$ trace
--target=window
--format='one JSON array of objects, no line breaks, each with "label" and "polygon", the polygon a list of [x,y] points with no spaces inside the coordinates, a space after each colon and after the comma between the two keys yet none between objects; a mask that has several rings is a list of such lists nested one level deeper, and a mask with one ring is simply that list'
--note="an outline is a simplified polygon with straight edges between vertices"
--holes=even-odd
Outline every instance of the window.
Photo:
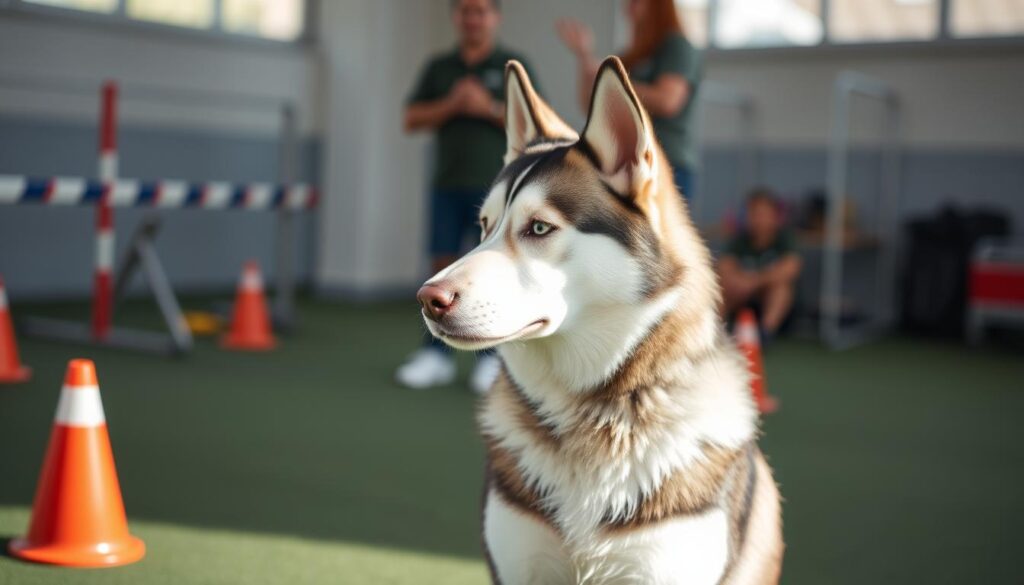
[{"label": "window", "polygon": [[939,30],[939,0],[830,0],[829,30],[831,39],[837,42],[852,42],[931,39],[937,37]]},{"label": "window", "polygon": [[108,14],[111,20],[141,21],[171,26],[257,37],[279,41],[295,41],[303,35],[306,0],[9,0],[14,7],[21,5],[33,5]]},{"label": "window", "polygon": [[118,0],[24,0],[27,2],[33,4],[45,5],[93,12],[110,13],[117,9]]},{"label": "window", "polygon": [[212,25],[214,12],[213,0],[127,0],[126,11],[129,17],[136,19],[178,26],[197,28],[208,28]]},{"label": "window", "polygon": [[709,0],[676,0],[677,11],[680,17],[687,38],[695,47],[706,47],[708,39]]},{"label": "window", "polygon": [[293,40],[299,37],[302,31],[304,14],[302,3],[288,0],[222,0],[221,22],[225,30],[236,33],[254,35],[279,40]]},{"label": "window", "polygon": [[818,44],[824,39],[820,0],[718,0],[714,42],[718,47],[729,48],[779,46],[801,46]]},{"label": "window", "polygon": [[964,37],[1002,36],[1021,35],[1024,31],[1024,0],[950,0],[951,6],[950,32],[955,36]]}]

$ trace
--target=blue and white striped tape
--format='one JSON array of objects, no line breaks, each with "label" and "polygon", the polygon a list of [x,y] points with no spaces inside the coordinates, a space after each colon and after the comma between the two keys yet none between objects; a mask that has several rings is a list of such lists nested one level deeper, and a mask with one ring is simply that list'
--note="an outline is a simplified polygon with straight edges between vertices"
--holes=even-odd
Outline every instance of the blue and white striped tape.
[{"label": "blue and white striped tape", "polygon": [[121,207],[186,208],[263,210],[283,208],[297,210],[314,208],[317,202],[317,195],[314,188],[306,184],[277,185],[266,183],[234,184],[223,182],[192,183],[172,180],[144,181],[120,178],[109,185],[101,181],[75,177],[34,178],[22,176],[0,175],[0,204],[85,205],[100,203],[106,192],[112,206]]}]

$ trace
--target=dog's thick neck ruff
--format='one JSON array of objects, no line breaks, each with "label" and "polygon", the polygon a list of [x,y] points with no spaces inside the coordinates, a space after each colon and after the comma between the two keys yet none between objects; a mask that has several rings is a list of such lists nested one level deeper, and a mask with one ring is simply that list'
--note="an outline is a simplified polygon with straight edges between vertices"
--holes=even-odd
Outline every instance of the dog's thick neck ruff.
[{"label": "dog's thick neck ruff", "polygon": [[[608,317],[605,336],[588,329],[589,341],[547,338],[502,347],[505,368],[478,416],[488,452],[491,496],[545,524],[558,533],[565,551],[579,571],[593,575],[621,570],[608,552],[630,534],[643,535],[679,519],[711,525],[734,526],[722,532],[723,544],[708,545],[709,556],[720,546],[728,547],[728,567],[735,563],[743,544],[755,481],[757,414],[746,390],[746,366],[732,350],[715,316],[688,312],[676,290],[646,305]],[[623,582],[659,582],[641,575]],[[591,581],[578,574],[566,582],[586,583]],[[617,337],[621,345],[600,345]],[[618,365],[603,369],[601,359]],[[594,371],[577,369],[584,363]]]},{"label": "dog's thick neck ruff", "polygon": [[[647,303],[592,308],[579,316],[577,328],[553,336],[520,343],[511,343],[499,348],[499,353],[514,380],[524,388],[540,388],[570,395],[599,393],[617,380],[634,376],[642,379],[656,356],[661,362],[669,362],[705,352],[714,344],[719,323],[716,316],[709,311],[689,311],[679,305],[683,293],[681,287],[672,287]],[[686,324],[685,330],[681,327],[672,331],[672,340],[666,339],[668,334],[653,335],[668,322]],[[543,400],[543,395],[526,390],[534,400]]]}]

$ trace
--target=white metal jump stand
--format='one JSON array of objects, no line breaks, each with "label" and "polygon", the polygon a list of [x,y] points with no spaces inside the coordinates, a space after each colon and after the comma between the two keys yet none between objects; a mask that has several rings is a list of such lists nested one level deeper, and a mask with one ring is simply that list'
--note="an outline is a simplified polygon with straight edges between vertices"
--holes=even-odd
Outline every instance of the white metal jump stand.
[{"label": "white metal jump stand", "polygon": [[[186,324],[179,304],[154,247],[154,241],[160,225],[159,217],[154,214],[143,220],[132,237],[125,255],[115,272],[107,270],[105,275],[97,275],[97,280],[108,279],[97,290],[93,300],[94,311],[91,326],[85,323],[35,317],[24,318],[21,322],[25,335],[74,343],[90,343],[162,354],[180,355],[192,350],[193,338]],[[117,304],[123,297],[131,278],[140,267],[156,301],[167,329],[167,334],[151,331],[114,327],[112,323]],[[108,281],[116,273],[116,281]]]},{"label": "white metal jump stand", "polygon": [[[900,105],[895,91],[884,82],[853,71],[844,71],[837,76],[834,87],[832,120],[827,167],[827,212],[820,303],[820,336],[832,349],[843,349],[864,342],[887,331],[893,325],[895,310],[895,277],[898,240],[897,216],[900,196]],[[844,312],[844,257],[857,243],[846,241],[844,225],[844,201],[849,176],[850,124],[852,102],[855,97],[876,101],[884,107],[884,135],[882,149],[879,198],[875,211],[874,230],[870,231],[876,251],[873,299],[862,305],[874,309],[860,321],[847,324]]]},{"label": "white metal jump stand", "polygon": [[[171,286],[152,244],[159,228],[159,220],[154,216],[144,220],[133,239],[118,271],[114,273],[114,207],[278,210],[275,269],[274,323],[279,329],[287,331],[296,325],[293,260],[294,216],[297,212],[316,207],[316,191],[311,187],[294,181],[298,156],[295,110],[290,103],[273,100],[269,105],[281,114],[281,185],[263,183],[235,184],[220,182],[193,183],[169,180],[143,181],[118,178],[118,155],[116,143],[118,89],[114,82],[106,82],[101,90],[99,168],[99,180],[76,177],[52,177],[37,179],[21,176],[0,176],[0,204],[96,205],[95,274],[91,324],[50,319],[27,318],[21,320],[26,334],[45,338],[169,354],[184,354],[192,348],[192,339]],[[166,334],[112,327],[114,304],[126,290],[128,281],[139,266],[142,270],[157,301],[168,330]],[[212,103],[233,105],[247,96],[202,95],[159,88],[138,87],[131,95],[144,99],[186,103]],[[93,91],[79,85],[67,86],[23,78],[16,82],[61,91]],[[268,107],[268,102],[249,100],[253,106]]]}]

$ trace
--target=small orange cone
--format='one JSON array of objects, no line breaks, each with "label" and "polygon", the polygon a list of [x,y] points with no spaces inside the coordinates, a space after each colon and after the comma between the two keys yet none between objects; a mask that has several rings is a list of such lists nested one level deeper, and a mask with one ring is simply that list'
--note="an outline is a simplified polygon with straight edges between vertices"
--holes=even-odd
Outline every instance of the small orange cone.
[{"label": "small orange cone", "polygon": [[38,482],[28,536],[10,541],[9,550],[13,556],[30,561],[76,567],[109,567],[135,562],[144,556],[145,546],[142,541],[130,535],[115,467],[93,362],[84,358],[69,362],[42,471]]},{"label": "small orange cone", "polygon": [[31,369],[21,364],[16,340],[8,308],[7,296],[2,278],[0,278],[0,383],[15,383],[27,381],[31,376]]},{"label": "small orange cone", "polygon": [[743,309],[737,317],[735,333],[737,344],[748,360],[751,377],[751,391],[760,412],[764,414],[770,414],[779,409],[779,403],[777,399],[767,393],[757,321],[753,311],[749,309]]},{"label": "small orange cone", "polygon": [[245,264],[237,292],[230,329],[221,342],[222,347],[235,350],[266,351],[273,349],[277,344],[272,332],[270,317],[263,291],[263,280],[257,263],[251,259]]}]

